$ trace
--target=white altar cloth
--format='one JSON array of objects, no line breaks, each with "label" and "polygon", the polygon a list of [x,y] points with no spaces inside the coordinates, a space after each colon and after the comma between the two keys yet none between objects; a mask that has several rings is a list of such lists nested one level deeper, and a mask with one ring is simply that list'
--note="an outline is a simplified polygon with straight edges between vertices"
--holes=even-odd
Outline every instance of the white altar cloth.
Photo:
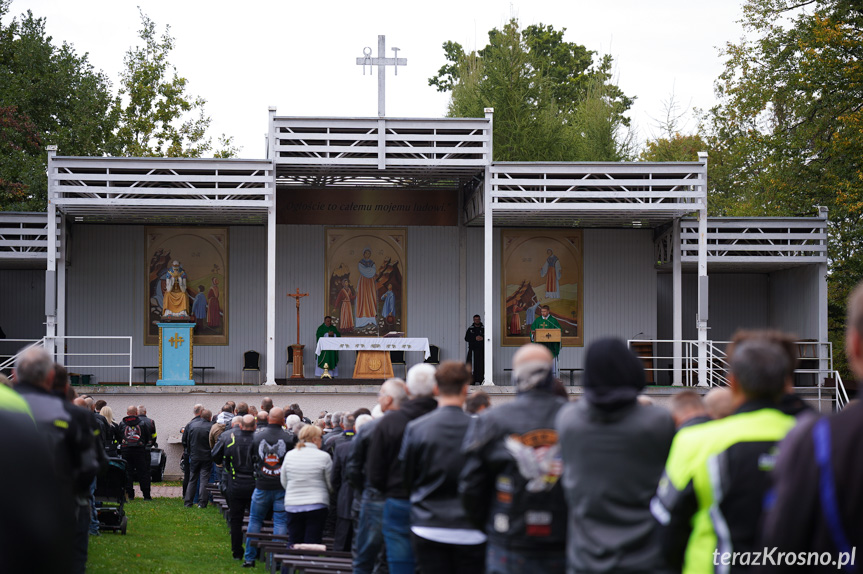
[{"label": "white altar cloth", "polygon": [[367,338],[345,337],[322,337],[318,340],[315,352],[316,356],[327,350],[342,351],[423,351],[425,360],[430,357],[430,348],[427,338]]}]

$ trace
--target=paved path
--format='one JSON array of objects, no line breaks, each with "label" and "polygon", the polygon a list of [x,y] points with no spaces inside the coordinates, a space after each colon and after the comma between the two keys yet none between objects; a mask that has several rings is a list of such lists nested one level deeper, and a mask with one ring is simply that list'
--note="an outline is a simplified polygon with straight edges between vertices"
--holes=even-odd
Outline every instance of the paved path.
[{"label": "paved path", "polygon": [[[182,486],[163,486],[158,483],[151,483],[151,496],[154,498],[182,498]],[[138,484],[135,484],[134,488],[136,497],[143,497],[143,495]]]}]

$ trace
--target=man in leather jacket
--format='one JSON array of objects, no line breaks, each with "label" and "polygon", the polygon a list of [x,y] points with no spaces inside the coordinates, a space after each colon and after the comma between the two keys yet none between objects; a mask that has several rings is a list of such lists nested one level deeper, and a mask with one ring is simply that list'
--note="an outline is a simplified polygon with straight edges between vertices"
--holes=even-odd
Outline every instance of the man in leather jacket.
[{"label": "man in leather jacket", "polygon": [[254,465],[252,459],[252,448],[255,432],[255,417],[247,413],[241,420],[239,430],[230,431],[222,434],[230,438],[221,450],[215,452],[213,460],[218,464],[223,464],[225,477],[229,477],[230,487],[228,493],[229,515],[232,555],[235,560],[243,559],[244,553],[242,527],[245,511],[250,509],[252,495],[255,488]]},{"label": "man in leather jacket", "polygon": [[458,491],[458,476],[465,462],[465,455],[454,446],[463,442],[472,417],[462,410],[472,376],[467,364],[456,361],[444,361],[435,373],[439,394],[438,408],[407,424],[400,454],[404,469],[404,483],[410,493],[412,545],[419,569],[424,574],[443,572],[454,574],[474,574],[484,571],[486,534],[472,527],[465,514]]},{"label": "man in leather jacket", "polygon": [[468,345],[468,349],[466,361],[467,365],[472,365],[473,373],[473,380],[472,384],[482,384],[484,379],[484,347],[485,343],[484,336],[484,326],[479,315],[474,315],[473,322],[466,332],[464,339]]},{"label": "man in leather jacket", "polygon": [[435,409],[438,405],[433,395],[436,391],[435,370],[432,365],[422,363],[411,367],[407,374],[407,391],[411,399],[402,405],[398,411],[384,417],[375,427],[368,452],[367,473],[370,485],[384,494],[385,499],[382,525],[390,574],[414,574],[415,562],[410,543],[410,504],[404,483],[402,466],[398,456],[407,423]]},{"label": "man in leather jacket", "polygon": [[557,433],[554,428],[555,417],[566,401],[553,394],[552,356],[548,348],[531,343],[519,349],[513,358],[513,377],[518,387],[518,395],[515,400],[490,410],[473,419],[463,446],[467,459],[460,477],[459,489],[464,507],[472,524],[484,530],[488,536],[486,571],[490,573],[518,574],[524,572],[563,573],[565,569],[565,554],[567,511],[563,490],[559,481],[562,467]]}]

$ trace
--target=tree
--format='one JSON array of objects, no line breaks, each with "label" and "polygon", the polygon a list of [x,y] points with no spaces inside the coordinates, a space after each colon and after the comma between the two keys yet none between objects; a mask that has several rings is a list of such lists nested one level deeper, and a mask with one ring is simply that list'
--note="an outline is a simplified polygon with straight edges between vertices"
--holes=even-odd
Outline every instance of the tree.
[{"label": "tree", "polygon": [[863,259],[860,248],[863,237],[863,9],[853,0],[747,0],[744,5],[744,29],[747,36],[737,44],[729,43],[725,49],[726,67],[715,86],[720,103],[704,117],[711,151],[711,211],[724,215],[812,215],[816,204],[830,208],[830,256],[829,297],[831,339],[836,350],[841,350],[846,295],[863,276]]},{"label": "tree", "polygon": [[[130,48],[124,59],[125,68],[121,74],[119,96],[115,108],[119,121],[114,151],[117,155],[140,156],[199,157],[212,150],[212,142],[206,132],[212,120],[204,112],[205,99],[187,93],[187,79],[180,76],[168,59],[174,47],[174,39],[170,34],[170,27],[166,26],[165,32],[158,38],[155,23],[141,11],[142,27],[138,34],[144,45]],[[232,145],[232,138],[220,137],[223,148],[215,153],[216,157],[233,157],[239,150]]]},{"label": "tree", "polygon": [[51,37],[45,35],[45,20],[36,18],[29,12],[3,26],[2,20],[8,13],[11,0],[0,0],[0,210],[45,210],[47,187],[46,173],[47,161],[46,144],[57,144],[65,155],[100,155],[106,150],[117,122],[112,110],[112,95],[109,81],[104,74],[93,69],[86,55],[80,56],[66,43],[55,47]]},{"label": "tree", "polygon": [[660,135],[645,142],[645,147],[639,155],[640,161],[666,162],[697,161],[699,152],[707,151],[708,146],[700,134],[696,133],[692,134],[682,133],[685,126],[681,126],[681,120],[688,116],[688,110],[681,111],[673,93],[664,103],[665,118],[657,123]]},{"label": "tree", "polygon": [[428,83],[440,91],[452,93],[448,114],[453,117],[483,117],[485,107],[495,108],[494,160],[517,161],[619,160],[627,158],[631,152],[631,140],[624,131],[630,124],[625,115],[633,101],[611,82],[612,59],[609,55],[594,61],[595,53],[580,45],[562,40],[565,30],[556,31],[552,26],[532,25],[522,30],[514,18],[500,30],[492,29],[489,33],[489,45],[478,51],[467,54],[457,42],[445,42],[443,48],[447,62]]}]

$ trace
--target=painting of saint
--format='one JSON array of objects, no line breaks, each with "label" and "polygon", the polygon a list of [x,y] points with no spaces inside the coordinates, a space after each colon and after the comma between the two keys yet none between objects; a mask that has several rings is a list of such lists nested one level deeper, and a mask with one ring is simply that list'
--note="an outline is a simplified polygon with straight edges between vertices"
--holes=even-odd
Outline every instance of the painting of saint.
[{"label": "painting of saint", "polygon": [[376,325],[377,307],[377,298],[374,279],[376,274],[376,268],[375,263],[371,258],[371,250],[367,246],[363,251],[362,259],[358,263],[357,299],[356,308],[356,327],[360,328],[370,325]]},{"label": "painting of saint", "polygon": [[337,296],[335,303],[335,313],[338,318],[341,332],[349,332],[353,330],[355,323],[353,318],[352,301],[356,299],[347,279],[342,279],[342,287]]},{"label": "painting of saint", "polygon": [[166,272],[164,276],[164,285],[162,317],[169,318],[183,318],[188,317],[188,297],[186,292],[187,284],[187,276],[179,262],[175,260],[172,265],[171,269]]},{"label": "painting of saint", "polygon": [[387,291],[381,296],[381,300],[383,303],[381,314],[386,324],[390,325],[394,322],[395,316],[395,295],[392,290],[392,285],[391,283],[387,285]]},{"label": "painting of saint", "polygon": [[146,294],[145,345],[158,345],[158,323],[169,317],[181,317],[195,323],[194,332],[194,345],[228,345],[228,232],[228,228],[180,227],[151,227],[146,229],[145,264],[148,271]]},{"label": "painting of saint", "polygon": [[344,336],[365,337],[376,337],[392,332],[406,332],[404,301],[406,292],[405,279],[406,230],[399,228],[327,228],[325,232],[327,289],[325,315],[332,315],[334,324]]},{"label": "painting of saint", "polygon": [[221,324],[222,314],[219,299],[219,293],[218,278],[214,277],[212,280],[212,284],[207,295],[207,326],[211,328],[218,328]]},{"label": "painting of saint", "polygon": [[519,346],[529,342],[530,329],[524,329],[536,320],[541,306],[548,306],[549,315],[561,325],[563,346],[583,346],[583,234],[582,230],[522,229],[504,229],[501,234],[502,242],[502,315],[501,324],[502,344],[506,346]]},{"label": "painting of saint", "polygon": [[548,257],[540,270],[540,276],[546,278],[546,282],[545,295],[546,299],[556,299],[560,298],[559,287],[558,287],[561,274],[561,268],[559,258],[553,254],[553,250],[549,248],[546,251]]}]

